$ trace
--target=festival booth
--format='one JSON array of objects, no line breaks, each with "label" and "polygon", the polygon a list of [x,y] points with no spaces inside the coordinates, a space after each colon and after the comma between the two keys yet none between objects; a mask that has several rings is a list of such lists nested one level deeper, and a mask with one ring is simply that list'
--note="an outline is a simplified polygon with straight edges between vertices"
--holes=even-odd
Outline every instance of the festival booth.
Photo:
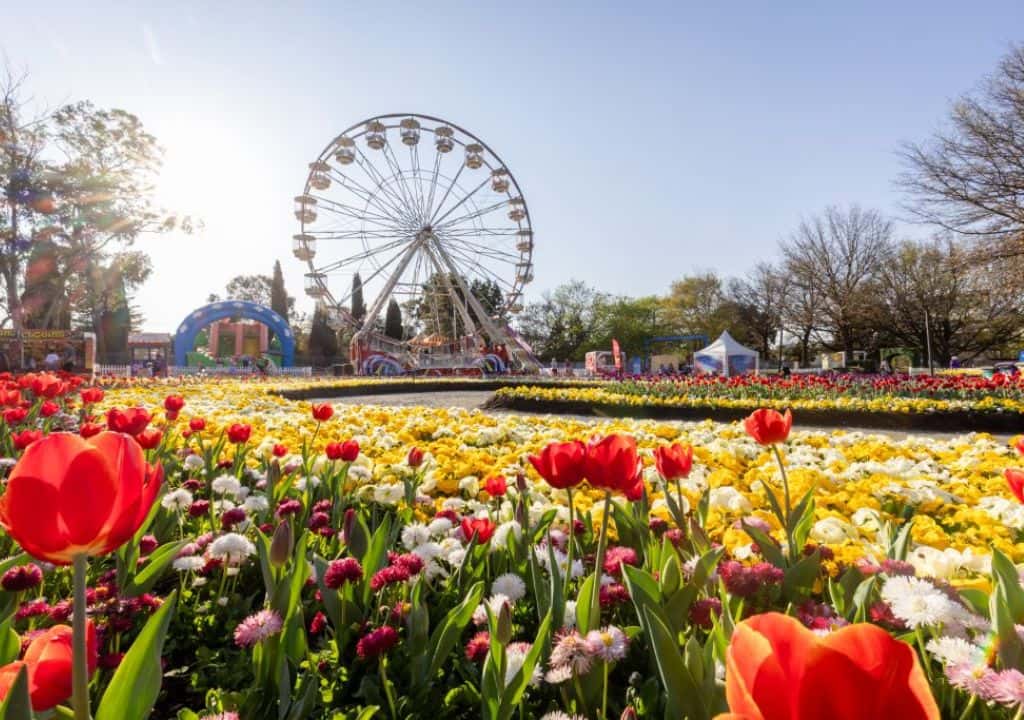
[{"label": "festival booth", "polygon": [[46,369],[45,359],[50,355],[58,358],[56,369],[60,369],[70,372],[92,372],[94,366],[96,353],[96,337],[94,333],[65,330],[53,330],[25,329],[19,334],[12,329],[0,329],[0,371],[30,371]]},{"label": "festival booth", "polygon": [[133,375],[144,375],[143,370],[148,370],[152,376],[167,376],[168,359],[172,357],[173,347],[173,337],[167,333],[140,332],[128,334],[128,346]]},{"label": "festival booth", "polygon": [[698,373],[715,374],[727,376],[750,373],[757,373],[759,369],[759,354],[755,351],[744,346],[733,338],[727,331],[723,331],[719,338],[706,347],[694,354],[694,368]]}]

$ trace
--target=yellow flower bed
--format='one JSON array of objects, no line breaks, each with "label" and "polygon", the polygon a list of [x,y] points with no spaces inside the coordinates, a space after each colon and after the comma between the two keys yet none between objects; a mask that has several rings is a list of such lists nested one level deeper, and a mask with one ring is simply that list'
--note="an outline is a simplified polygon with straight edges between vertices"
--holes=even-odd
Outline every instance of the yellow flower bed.
[{"label": "yellow flower bed", "polygon": [[[308,402],[289,401],[269,391],[281,383],[223,380],[151,382],[109,390],[101,408],[141,406],[156,410],[158,426],[164,397],[170,392],[183,394],[187,403],[175,427],[179,432],[193,416],[208,420],[207,436],[237,421],[253,426],[252,441],[267,457],[275,443],[285,444],[294,454],[307,442],[319,454],[328,442],[357,439],[363,452],[350,476],[358,491],[371,493],[400,479],[407,451],[415,445],[427,452],[424,490],[440,505],[450,496],[470,502],[488,499],[481,488],[487,475],[525,473],[535,503],[530,512],[542,513],[553,506],[565,515],[565,492],[549,489],[524,458],[550,442],[617,432],[635,436],[643,454],[653,515],[669,519],[651,454],[663,442],[688,442],[695,447],[695,468],[681,488],[690,508],[695,509],[703,493],[710,493],[708,531],[741,558],[749,549],[750,537],[733,527],[739,519],[756,515],[776,527],[769,511],[763,485],[778,487],[779,473],[773,456],[748,438],[739,424],[662,422],[621,419],[590,422],[567,418],[494,415],[472,410],[335,405],[336,415],[317,430]],[[982,433],[945,439],[922,437],[895,438],[857,432],[799,432],[799,406],[795,430],[784,451],[794,498],[813,487],[817,506],[810,540],[831,547],[839,565],[884,556],[885,527],[913,518],[911,561],[926,574],[961,581],[987,569],[991,548],[997,547],[1018,562],[1024,561],[1024,509],[1007,490],[1001,471],[1019,460],[1010,446]],[[586,513],[603,494],[586,490],[576,493],[578,509]],[[614,396],[602,390],[573,391],[590,400]],[[511,517],[510,503],[501,511]]]}]

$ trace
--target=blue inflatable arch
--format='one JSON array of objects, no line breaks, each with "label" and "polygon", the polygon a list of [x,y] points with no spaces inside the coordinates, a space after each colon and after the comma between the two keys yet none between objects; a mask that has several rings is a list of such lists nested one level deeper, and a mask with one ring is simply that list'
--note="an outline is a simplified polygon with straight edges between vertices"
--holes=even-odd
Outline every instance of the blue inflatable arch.
[{"label": "blue inflatable arch", "polygon": [[295,342],[291,329],[285,319],[268,307],[247,301],[229,300],[209,304],[195,310],[182,321],[174,338],[174,347],[175,365],[184,367],[187,362],[187,353],[193,350],[196,336],[202,329],[219,320],[237,317],[258,322],[268,327],[280,341],[282,350],[281,367],[290,367],[294,364]]}]

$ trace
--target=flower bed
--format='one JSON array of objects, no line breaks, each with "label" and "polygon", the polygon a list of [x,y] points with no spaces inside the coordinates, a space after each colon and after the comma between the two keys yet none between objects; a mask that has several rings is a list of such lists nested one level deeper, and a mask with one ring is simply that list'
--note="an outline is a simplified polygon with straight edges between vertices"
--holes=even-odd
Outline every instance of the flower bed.
[{"label": "flower bed", "polygon": [[570,385],[505,387],[496,391],[492,407],[526,411],[639,417],[655,419],[695,419],[736,420],[758,407],[798,410],[807,424],[890,429],[958,432],[977,431],[1013,433],[1024,427],[1024,392],[1018,380],[993,380],[968,376],[902,379],[847,376],[832,379],[809,376],[794,380],[774,377],[714,378],[694,378],[671,381],[627,381],[584,387]]},{"label": "flower bed", "polygon": [[[42,375],[0,386],[7,482],[0,508],[4,526],[0,634],[26,642],[0,642],[0,695],[44,709],[69,704],[74,686],[102,718],[215,718],[526,717],[710,717],[725,711],[770,717],[770,703],[790,703],[787,717],[836,717],[835,697],[856,717],[947,717],[1011,717],[1019,701],[1024,594],[1013,563],[1024,561],[1023,475],[1003,472],[1018,463],[1016,450],[985,435],[899,440],[859,433],[792,433],[786,417],[761,412],[744,425],[496,416],[456,409],[309,406],[269,392],[281,383],[151,381],[100,391]],[[72,589],[81,589],[83,642],[91,626],[97,639],[81,645],[81,685],[72,681]],[[761,649],[785,645],[802,648],[800,666],[771,666]]]}]

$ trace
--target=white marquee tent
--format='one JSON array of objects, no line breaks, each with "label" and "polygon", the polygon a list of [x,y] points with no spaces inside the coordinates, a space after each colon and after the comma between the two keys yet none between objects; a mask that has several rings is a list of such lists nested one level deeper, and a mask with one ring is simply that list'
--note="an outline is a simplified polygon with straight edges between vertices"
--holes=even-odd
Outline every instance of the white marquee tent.
[{"label": "white marquee tent", "polygon": [[694,369],[699,372],[729,376],[751,372],[757,372],[759,368],[759,354],[755,351],[742,345],[731,336],[728,332],[724,331],[719,338],[706,347],[694,354]]}]

